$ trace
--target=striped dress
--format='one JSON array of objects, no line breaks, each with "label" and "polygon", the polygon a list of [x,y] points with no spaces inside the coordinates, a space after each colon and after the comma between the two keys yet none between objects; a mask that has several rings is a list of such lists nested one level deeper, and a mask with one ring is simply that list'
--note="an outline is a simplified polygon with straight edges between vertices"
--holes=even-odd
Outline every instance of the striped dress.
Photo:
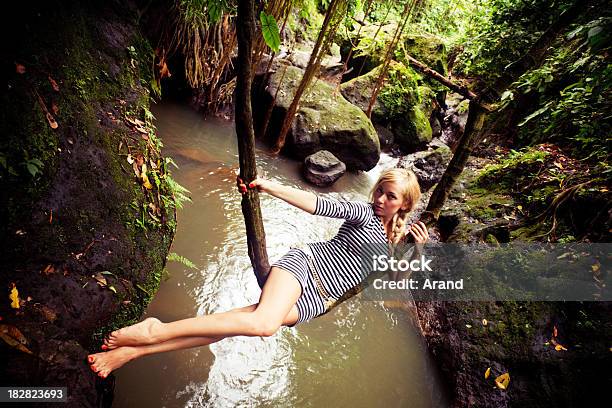
[{"label": "striped dress", "polygon": [[298,323],[309,320],[326,313],[333,304],[362,282],[367,274],[362,266],[362,259],[372,259],[365,252],[372,251],[374,247],[377,254],[386,251],[388,241],[381,219],[374,214],[372,204],[364,202],[343,201],[317,196],[315,215],[344,219],[345,221],[334,238],[328,241],[311,243],[303,248],[293,248],[272,265],[289,271],[298,281],[302,288],[302,293],[296,304],[299,314]]}]

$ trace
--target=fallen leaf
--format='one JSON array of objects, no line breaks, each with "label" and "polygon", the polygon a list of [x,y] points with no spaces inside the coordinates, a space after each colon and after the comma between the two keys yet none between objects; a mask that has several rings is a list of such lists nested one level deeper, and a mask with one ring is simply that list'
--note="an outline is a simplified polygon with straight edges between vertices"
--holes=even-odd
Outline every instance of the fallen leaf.
[{"label": "fallen leaf", "polygon": [[46,269],[43,269],[42,273],[48,276],[49,275],[55,272],[55,269],[52,264],[48,264],[45,268]]},{"label": "fallen leaf", "polygon": [[144,170],[141,174],[141,178],[143,182],[144,187],[150,190],[153,188],[153,185],[151,184],[145,171]]},{"label": "fallen leaf", "polygon": [[52,309],[44,305],[42,305],[39,310],[41,314],[45,319],[46,320],[50,322],[54,322],[57,318],[57,313]]},{"label": "fallen leaf", "polygon": [[596,264],[591,265],[591,268],[593,272],[598,272],[600,269],[600,264],[598,263],[594,263]]},{"label": "fallen leaf", "polygon": [[482,319],[482,322],[483,326],[487,326],[488,324],[488,323],[487,319]]},{"label": "fallen leaf", "polygon": [[509,373],[505,373],[495,378],[495,382],[498,388],[503,389],[507,389],[510,381],[510,377]]},{"label": "fallen leaf", "polygon": [[489,368],[491,367],[487,368],[486,372],[485,370],[484,378],[487,379],[489,378],[491,372],[491,368]]},{"label": "fallen leaf", "polygon": [[49,82],[50,82],[52,87],[54,91],[59,92],[60,90],[60,89],[56,81],[49,75],[48,78]]},{"label": "fallen leaf", "polygon": [[21,351],[30,354],[34,354],[23,344],[27,344],[27,340],[19,330],[14,326],[10,325],[0,324],[0,338],[5,341],[8,345]]},{"label": "fallen leaf", "polygon": [[557,325],[553,326],[553,336],[555,339],[558,335],[558,331],[556,326]]},{"label": "fallen leaf", "polygon": [[20,74],[24,74],[26,71],[26,69],[24,65],[17,63],[15,63],[16,69],[16,73]]},{"label": "fallen leaf", "polygon": [[558,344],[555,346],[555,350],[558,351],[567,351],[567,348],[566,348],[560,344]]},{"label": "fallen leaf", "polygon": [[13,285],[13,286],[10,293],[9,298],[11,301],[11,307],[17,310],[20,306],[19,301],[19,295],[18,290],[14,284]]},{"label": "fallen leaf", "polygon": [[51,209],[50,211],[49,224],[51,224],[53,219],[53,210]]},{"label": "fallen leaf", "polygon": [[109,288],[107,289],[109,289],[115,293],[117,293],[117,290],[111,285],[107,287]]},{"label": "fallen leaf", "polygon": [[107,281],[105,277],[100,273],[99,273],[94,276],[94,277],[98,284],[103,287],[107,286]]},{"label": "fallen leaf", "polygon": [[52,129],[56,129],[58,128],[58,124],[50,112],[46,112],[46,117],[50,126]]},{"label": "fallen leaf", "polygon": [[468,324],[466,324],[465,327],[469,329],[470,328],[472,328],[472,325]]}]

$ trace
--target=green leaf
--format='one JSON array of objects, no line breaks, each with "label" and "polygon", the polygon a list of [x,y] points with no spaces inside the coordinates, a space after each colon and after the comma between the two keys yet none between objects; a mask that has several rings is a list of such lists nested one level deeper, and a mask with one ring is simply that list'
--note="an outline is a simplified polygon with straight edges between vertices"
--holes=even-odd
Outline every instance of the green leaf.
[{"label": "green leaf", "polygon": [[151,296],[150,292],[145,289],[144,287],[137,283],[136,286],[139,289],[146,293],[147,295]]},{"label": "green leaf", "polygon": [[539,109],[528,116],[520,123],[519,122],[518,126],[521,127],[534,118],[540,115],[546,111],[547,111],[549,107],[547,104],[546,106],[540,109]]},{"label": "green leaf", "polygon": [[221,2],[215,0],[212,0],[208,1],[208,13],[210,21],[213,24],[219,21],[222,14],[222,11]]},{"label": "green leaf", "polygon": [[260,14],[260,19],[262,30],[262,34],[266,43],[270,48],[273,52],[278,53],[280,48],[280,38],[279,29],[277,23],[275,19],[272,15],[267,15],[263,10]]},{"label": "green leaf", "polygon": [[39,171],[39,169],[36,165],[29,162],[26,165],[28,170],[34,178]]}]

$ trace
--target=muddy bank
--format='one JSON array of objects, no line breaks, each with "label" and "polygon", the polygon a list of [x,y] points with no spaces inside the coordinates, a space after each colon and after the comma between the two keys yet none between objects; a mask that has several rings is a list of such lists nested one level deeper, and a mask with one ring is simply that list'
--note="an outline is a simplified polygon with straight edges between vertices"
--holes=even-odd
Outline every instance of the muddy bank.
[{"label": "muddy bank", "polygon": [[[106,6],[68,2],[60,6],[23,4],[12,14],[10,31],[18,33],[2,52],[2,61],[10,68],[2,89],[1,132],[4,136],[0,144],[1,216],[5,227],[2,232],[2,300],[0,310],[4,332],[20,343],[0,341],[0,352],[3,356],[2,385],[68,386],[68,406],[95,406],[103,403],[99,391],[109,386],[99,382],[87,365],[86,355],[98,348],[102,333],[138,319],[158,287],[175,227],[175,215],[171,183],[148,110],[153,82],[153,50],[137,29],[137,11],[130,4]],[[8,300],[13,289],[14,299]]]}]

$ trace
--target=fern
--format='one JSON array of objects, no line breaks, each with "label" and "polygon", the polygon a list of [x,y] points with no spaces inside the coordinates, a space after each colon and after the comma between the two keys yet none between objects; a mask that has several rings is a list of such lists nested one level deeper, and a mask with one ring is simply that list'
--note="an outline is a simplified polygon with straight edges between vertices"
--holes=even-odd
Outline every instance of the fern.
[{"label": "fern", "polygon": [[169,253],[167,257],[167,261],[173,261],[178,262],[182,264],[191,269],[197,269],[196,265],[190,260],[188,258],[181,256],[176,253],[172,252],[174,253]]}]

